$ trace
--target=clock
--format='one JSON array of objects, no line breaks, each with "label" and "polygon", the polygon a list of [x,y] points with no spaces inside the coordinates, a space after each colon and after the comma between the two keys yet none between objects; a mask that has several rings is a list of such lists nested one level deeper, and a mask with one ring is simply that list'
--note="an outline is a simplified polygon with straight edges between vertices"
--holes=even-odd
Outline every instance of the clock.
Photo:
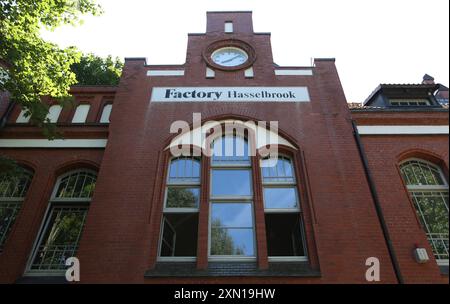
[{"label": "clock", "polygon": [[247,53],[243,50],[239,48],[235,47],[225,47],[216,50],[211,54],[211,58],[214,63],[221,66],[226,67],[234,67],[239,66],[244,64],[248,61],[249,57]]},{"label": "clock", "polygon": [[203,57],[207,65],[214,70],[229,71],[231,72],[246,69],[252,66],[256,59],[255,51],[251,45],[244,41],[236,39],[225,39],[216,41],[208,45],[203,51]]}]

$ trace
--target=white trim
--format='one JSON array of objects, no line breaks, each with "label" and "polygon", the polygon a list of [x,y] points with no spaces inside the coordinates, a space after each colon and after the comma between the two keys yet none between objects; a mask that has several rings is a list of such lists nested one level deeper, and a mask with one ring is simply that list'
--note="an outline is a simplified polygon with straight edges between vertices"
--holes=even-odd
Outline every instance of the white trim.
[{"label": "white trim", "polygon": [[157,262],[193,262],[197,261],[197,257],[172,257],[158,256],[157,258]]},{"label": "white trim", "polygon": [[437,125],[433,126],[425,125],[401,125],[403,126],[395,125],[378,125],[376,126],[358,126],[358,131],[360,135],[410,135],[433,134],[449,134],[449,125]]},{"label": "white trim", "polygon": [[269,262],[304,262],[308,261],[308,257],[306,256],[269,256],[268,259]]},{"label": "white trim", "polygon": [[438,259],[440,260],[436,260],[437,264],[440,266],[449,266],[449,260],[447,259]]},{"label": "white trim", "polygon": [[292,69],[288,70],[284,70],[280,69],[281,70],[275,70],[275,75],[280,76],[312,76],[313,74],[312,70],[296,70]]},{"label": "white trim", "polygon": [[0,148],[105,148],[107,144],[108,139],[57,139],[53,140],[41,139],[0,139]]},{"label": "white trim", "polygon": [[151,70],[147,71],[147,76],[184,76],[185,72],[184,70]]}]

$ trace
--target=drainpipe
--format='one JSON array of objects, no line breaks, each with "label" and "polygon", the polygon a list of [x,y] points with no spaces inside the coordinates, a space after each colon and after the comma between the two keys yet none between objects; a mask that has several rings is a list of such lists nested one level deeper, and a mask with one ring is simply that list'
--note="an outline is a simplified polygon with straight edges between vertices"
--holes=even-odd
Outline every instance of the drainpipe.
[{"label": "drainpipe", "polygon": [[373,178],[369,167],[368,162],[366,155],[356,124],[354,120],[352,120],[353,133],[355,138],[360,156],[363,164],[366,177],[369,184],[370,190],[372,196],[376,211],[382,230],[387,247],[397,280],[399,284],[404,284],[403,277],[401,273],[398,261],[389,233],[388,229],[381,206],[380,202]]}]

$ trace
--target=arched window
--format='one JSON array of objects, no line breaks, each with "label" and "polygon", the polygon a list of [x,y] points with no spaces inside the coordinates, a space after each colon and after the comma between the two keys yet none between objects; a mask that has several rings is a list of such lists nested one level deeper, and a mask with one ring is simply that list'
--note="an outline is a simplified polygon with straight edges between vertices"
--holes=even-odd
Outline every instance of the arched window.
[{"label": "arched window", "polygon": [[67,258],[75,256],[77,251],[85,220],[96,183],[96,172],[88,169],[82,169],[69,172],[58,178],[50,201],[50,205],[37,241],[37,245],[34,249],[28,272],[53,272],[60,273],[66,269],[65,262]]},{"label": "arched window", "polygon": [[426,161],[417,159],[404,161],[400,166],[403,179],[406,185],[423,228],[426,233],[436,259],[439,264],[448,264],[449,254],[449,209],[448,204],[449,200],[448,189],[448,184],[440,168]]},{"label": "arched window", "polygon": [[179,157],[172,159],[170,163],[164,202],[164,209],[160,242],[159,257],[160,260],[168,259],[183,260],[195,259],[197,249],[198,215],[200,200],[200,159],[193,157]]},{"label": "arched window", "polygon": [[302,217],[297,189],[297,182],[295,176],[293,164],[290,158],[284,156],[280,156],[276,159],[270,158],[261,160],[261,164],[266,228],[267,247],[269,260],[306,260],[306,253]]},{"label": "arched window", "polygon": [[112,109],[112,104],[106,104],[103,108],[100,120],[100,123],[109,123],[110,121],[110,116]]},{"label": "arched window", "polygon": [[52,105],[49,109],[48,113],[46,117],[48,120],[49,118],[50,123],[57,123],[59,118],[59,116],[62,110],[62,107],[59,105]]},{"label": "arched window", "polygon": [[4,244],[19,212],[26,195],[32,179],[32,173],[27,170],[23,169],[18,173],[4,174],[0,174],[0,252]]},{"label": "arched window", "polygon": [[72,120],[72,123],[85,123],[88,115],[89,114],[90,106],[89,104],[81,104],[77,106],[77,107]]}]

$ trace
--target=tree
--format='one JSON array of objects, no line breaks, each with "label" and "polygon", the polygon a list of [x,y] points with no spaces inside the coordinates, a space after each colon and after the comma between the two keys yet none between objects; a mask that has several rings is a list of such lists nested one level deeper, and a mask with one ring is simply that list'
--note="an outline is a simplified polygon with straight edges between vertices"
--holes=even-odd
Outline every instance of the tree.
[{"label": "tree", "polygon": [[80,62],[76,62],[72,64],[71,69],[75,74],[77,80],[77,84],[82,85],[118,85],[120,77],[123,66],[123,64],[117,56],[114,60],[111,56],[104,58],[96,56],[93,54],[87,54],[81,58]]},{"label": "tree", "polygon": [[0,91],[9,91],[12,99],[27,111],[27,115],[31,115],[31,121],[43,129],[44,133],[51,138],[53,128],[46,116],[49,108],[41,100],[41,96],[50,96],[62,102],[70,98],[68,91],[77,82],[75,73],[69,68],[75,63],[80,61],[81,55],[74,46],[62,49],[55,44],[43,40],[40,36],[40,30],[44,28],[51,30],[63,24],[77,24],[81,22],[80,15],[89,14],[97,15],[101,13],[101,8],[92,0],[0,0]]},{"label": "tree", "polygon": [[[51,30],[64,24],[70,24],[75,25],[81,22],[80,16],[84,14],[99,15],[102,9],[92,0],[0,0],[0,92],[9,92],[12,99],[26,110],[26,116],[31,116],[30,121],[42,129],[44,134],[51,140],[56,136],[55,128],[46,117],[48,110],[48,106],[40,101],[42,96],[50,96],[60,101],[63,105],[71,98],[68,92],[71,86],[77,82],[75,73],[70,68],[73,64],[80,61],[81,53],[77,51],[75,47],[70,47],[62,49],[55,44],[43,40],[40,36],[40,30],[44,28]],[[6,158],[0,155],[0,169],[5,172],[11,165]]]}]

